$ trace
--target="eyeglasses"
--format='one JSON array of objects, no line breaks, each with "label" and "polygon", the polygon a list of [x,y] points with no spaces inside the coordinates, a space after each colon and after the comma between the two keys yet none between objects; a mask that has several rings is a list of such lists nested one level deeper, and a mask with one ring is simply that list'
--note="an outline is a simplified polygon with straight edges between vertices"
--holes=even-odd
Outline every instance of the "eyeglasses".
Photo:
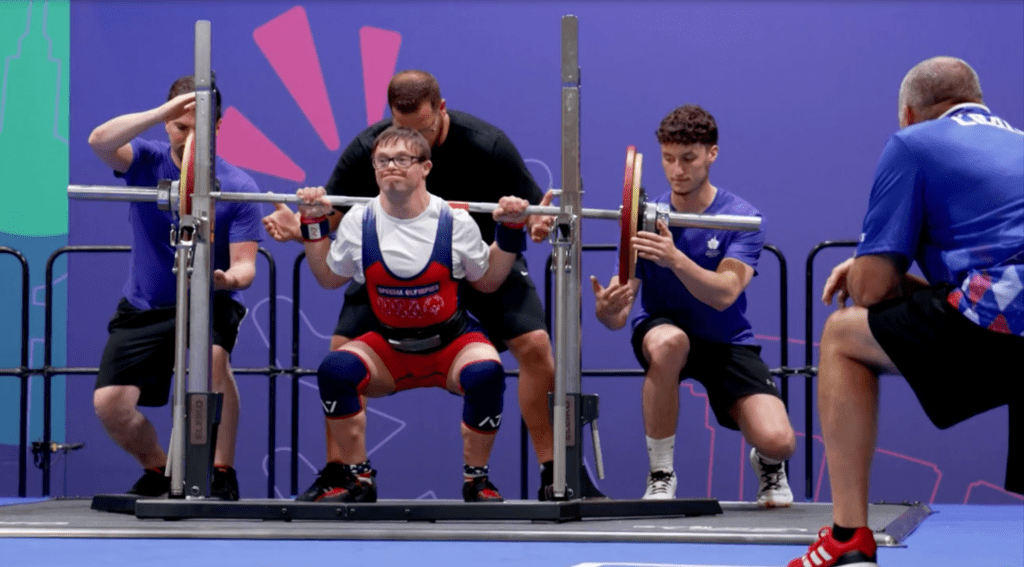
[{"label": "eyeglasses", "polygon": [[424,161],[424,158],[416,156],[412,156],[407,154],[400,154],[392,157],[384,156],[373,156],[372,163],[374,169],[381,170],[388,167],[392,161],[401,169],[409,168],[414,163],[418,163]]}]

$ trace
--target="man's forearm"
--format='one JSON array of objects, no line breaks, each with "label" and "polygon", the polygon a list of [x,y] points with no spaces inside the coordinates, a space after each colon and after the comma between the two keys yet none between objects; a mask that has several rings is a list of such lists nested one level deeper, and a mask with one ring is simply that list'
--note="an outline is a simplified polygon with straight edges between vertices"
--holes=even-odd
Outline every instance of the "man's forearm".
[{"label": "man's forearm", "polygon": [[507,278],[516,259],[518,254],[502,250],[496,242],[490,245],[490,249],[488,265],[488,269],[481,278],[470,283],[474,288],[484,293],[492,293],[498,289]]},{"label": "man's forearm", "polygon": [[255,277],[256,272],[254,263],[245,263],[243,264],[233,264],[225,273],[229,285],[226,289],[235,290],[243,290],[250,287]]},{"label": "man's forearm", "polygon": [[146,111],[122,115],[114,118],[95,128],[89,138],[88,142],[95,151],[109,151],[117,149],[126,144],[151,127],[161,121],[157,108]]},{"label": "man's forearm", "polygon": [[732,272],[727,271],[722,273],[704,269],[684,254],[680,253],[679,258],[672,270],[675,275],[695,298],[718,311],[722,311],[730,307],[737,299],[742,289],[736,290],[738,282]]},{"label": "man's forearm", "polygon": [[884,300],[903,295],[905,291],[906,274],[898,271],[895,264],[889,257],[882,255],[863,255],[856,258],[851,266],[847,276],[847,288],[849,292],[849,296],[855,305],[862,307],[869,307]]},{"label": "man's forearm", "polygon": [[312,272],[320,285],[327,289],[334,289],[348,282],[350,278],[345,278],[334,273],[327,263],[327,257],[330,251],[331,243],[330,239],[324,239],[316,241],[305,241],[304,246],[306,253],[306,262]]}]

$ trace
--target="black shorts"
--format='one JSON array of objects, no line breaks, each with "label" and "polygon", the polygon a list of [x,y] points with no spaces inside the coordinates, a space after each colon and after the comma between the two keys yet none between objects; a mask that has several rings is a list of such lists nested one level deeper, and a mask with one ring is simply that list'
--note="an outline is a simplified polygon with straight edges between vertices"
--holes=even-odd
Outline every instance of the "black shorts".
[{"label": "black shorts", "polygon": [[873,336],[911,386],[929,418],[939,428],[947,428],[968,418],[1007,403],[1011,400],[1021,400],[1024,393],[1020,372],[1024,338],[987,330],[971,322],[946,300],[953,286],[943,285],[920,290],[907,297],[895,298],[874,305],[868,309],[868,324]]},{"label": "black shorts", "polygon": [[[139,387],[141,391],[138,406],[159,407],[167,404],[174,362],[176,308],[137,309],[122,297],[115,314],[108,324],[109,338],[104,350],[96,380],[95,388],[116,385],[129,385]],[[237,339],[239,326],[248,311],[244,306],[229,297],[216,297],[213,303],[211,344],[222,346],[230,355]]]},{"label": "black shorts", "polygon": [[[537,330],[547,330],[545,314],[535,286],[528,273],[525,259],[521,255],[513,265],[511,273],[499,289],[493,293],[481,293],[466,283],[460,287],[460,300],[464,308],[481,323],[488,337],[499,351],[507,350],[504,341]],[[351,282],[346,290],[344,302],[334,334],[352,338],[377,329],[377,322],[372,312],[364,285]]]},{"label": "black shorts", "polygon": [[[739,427],[728,412],[739,399],[754,394],[768,394],[780,398],[779,391],[766,364],[760,357],[761,346],[723,343],[706,340],[686,332],[690,342],[690,351],[686,363],[679,376],[680,383],[687,378],[693,378],[703,385],[707,392],[709,401],[719,425],[738,431]],[[631,341],[634,354],[646,372],[649,366],[642,349],[643,338],[652,327],[662,324],[669,324],[687,330],[671,318],[655,314],[642,321],[634,330]]]}]

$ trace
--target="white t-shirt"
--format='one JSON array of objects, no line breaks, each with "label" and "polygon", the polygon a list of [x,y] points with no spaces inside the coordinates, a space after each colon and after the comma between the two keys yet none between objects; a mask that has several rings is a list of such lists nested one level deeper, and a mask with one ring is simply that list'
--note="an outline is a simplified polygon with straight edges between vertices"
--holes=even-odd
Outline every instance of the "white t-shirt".
[{"label": "white t-shirt", "polygon": [[[415,276],[427,265],[433,250],[441,209],[450,206],[439,197],[431,194],[429,204],[423,213],[412,219],[398,219],[384,212],[378,195],[365,205],[355,205],[344,216],[327,258],[327,264],[333,272],[344,277],[351,277],[360,283],[366,283],[362,262],[362,243],[363,217],[366,206],[373,206],[376,219],[376,228],[382,255],[388,268],[397,276],[404,278]],[[471,282],[482,278],[489,266],[489,246],[483,241],[478,226],[466,210],[452,209],[453,224],[452,239],[452,276],[456,279],[464,278]]]}]

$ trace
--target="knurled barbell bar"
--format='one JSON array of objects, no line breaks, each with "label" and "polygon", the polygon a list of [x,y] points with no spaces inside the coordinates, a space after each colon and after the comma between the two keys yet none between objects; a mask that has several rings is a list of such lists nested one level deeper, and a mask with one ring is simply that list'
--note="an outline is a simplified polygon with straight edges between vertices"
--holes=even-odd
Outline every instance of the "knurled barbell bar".
[{"label": "knurled barbell bar", "polygon": [[[646,194],[641,185],[642,156],[632,145],[627,150],[622,206],[617,211],[583,207],[577,216],[620,221],[620,258],[619,281],[624,284],[635,271],[636,254],[631,249],[631,240],[638,230],[655,231],[656,220],[662,219],[669,226],[745,231],[755,231],[760,229],[762,218],[736,215],[714,215],[668,212],[647,201]],[[68,196],[75,199],[138,202],[156,202],[161,209],[170,211],[178,218],[191,214],[191,199],[194,188],[194,138],[190,135],[186,143],[182,167],[182,179],[178,181],[161,180],[156,188],[140,187],[68,185]],[[211,191],[210,196],[214,201],[232,201],[278,203],[299,203],[296,195],[268,193],[243,193]],[[451,206],[477,213],[492,213],[497,207],[496,203],[448,202]],[[327,201],[336,206],[351,206],[370,202],[370,197],[327,196]],[[561,207],[530,205],[525,210],[526,214],[558,216],[566,212]]]}]

